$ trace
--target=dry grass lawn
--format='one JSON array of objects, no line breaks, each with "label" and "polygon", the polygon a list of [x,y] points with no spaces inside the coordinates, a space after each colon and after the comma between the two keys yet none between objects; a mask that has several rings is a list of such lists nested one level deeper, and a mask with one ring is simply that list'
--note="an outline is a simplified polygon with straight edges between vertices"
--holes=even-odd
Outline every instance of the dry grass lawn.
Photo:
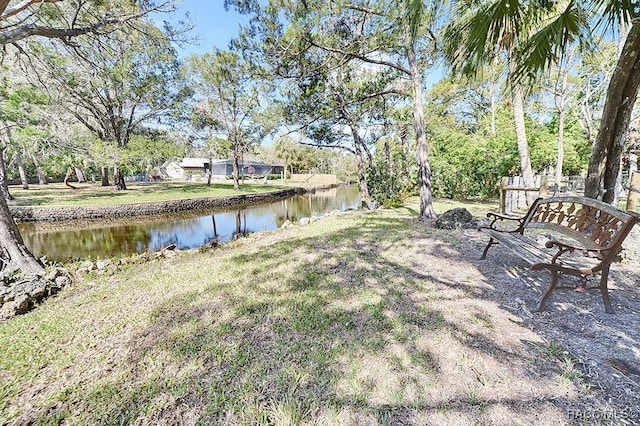
[{"label": "dry grass lawn", "polygon": [[[607,401],[607,388],[595,387],[564,341],[551,340],[542,325],[549,314],[534,314],[533,319],[504,304],[515,274],[498,252],[485,263],[478,260],[484,240],[474,231],[441,231],[416,222],[411,208],[366,213],[356,212],[325,218],[306,227],[293,226],[274,232],[256,234],[213,251],[184,253],[172,258],[122,266],[113,274],[89,274],[35,311],[0,324],[0,424],[116,424],[435,425],[556,425],[582,423],[575,418],[585,414],[584,424],[592,424],[591,414],[633,408],[634,399]],[[531,307],[537,297],[536,291],[522,284],[524,303]],[[636,384],[619,382],[633,394]],[[601,310],[596,297],[592,308]]]}]

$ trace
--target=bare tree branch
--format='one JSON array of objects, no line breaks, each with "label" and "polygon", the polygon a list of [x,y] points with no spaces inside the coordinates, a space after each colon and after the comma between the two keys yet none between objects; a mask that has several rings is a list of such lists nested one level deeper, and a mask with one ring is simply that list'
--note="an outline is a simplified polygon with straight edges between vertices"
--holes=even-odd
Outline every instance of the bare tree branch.
[{"label": "bare tree branch", "polygon": [[305,142],[300,141],[302,142],[299,142],[300,145],[316,147],[317,148],[335,148],[344,150],[354,155],[356,154],[355,151],[348,147],[342,145],[326,144],[317,144]]},{"label": "bare tree branch", "polygon": [[8,7],[9,0],[5,0],[0,3],[0,20],[3,20],[18,14],[23,11],[35,4],[49,3],[53,3],[62,1],[64,0],[24,0],[16,5],[12,7]]},{"label": "bare tree branch", "polygon": [[358,53],[348,51],[341,49],[321,45],[315,42],[309,37],[308,42],[314,46],[320,49],[358,59],[364,62],[372,64],[387,66],[397,70],[407,75],[411,75],[411,71],[409,69],[395,63],[387,61],[373,59]]},{"label": "bare tree branch", "polygon": [[0,45],[17,42],[31,36],[38,36],[55,39],[59,39],[68,42],[70,38],[91,33],[95,34],[108,33],[111,26],[125,24],[147,15],[152,12],[168,12],[176,9],[172,0],[165,0],[156,5],[148,7],[140,7],[129,13],[121,10],[121,14],[116,14],[111,10],[101,13],[105,16],[100,17],[97,11],[90,7],[88,12],[91,18],[89,22],[78,23],[79,13],[85,6],[85,2],[75,5],[75,14],[64,13],[60,16],[66,21],[59,27],[46,22],[39,15],[37,7],[45,3],[62,3],[66,0],[24,0],[12,7],[9,7],[10,0],[0,0]]},{"label": "bare tree branch", "polygon": [[48,38],[59,39],[64,40],[81,35],[91,33],[97,33],[101,29],[107,26],[112,25],[121,24],[129,20],[138,18],[144,16],[148,12],[141,12],[133,14],[127,15],[115,18],[104,18],[93,24],[88,26],[73,28],[53,28],[45,26],[39,26],[35,24],[28,24],[22,25],[8,31],[0,32],[0,45],[10,43],[16,42],[31,36],[40,36]]}]

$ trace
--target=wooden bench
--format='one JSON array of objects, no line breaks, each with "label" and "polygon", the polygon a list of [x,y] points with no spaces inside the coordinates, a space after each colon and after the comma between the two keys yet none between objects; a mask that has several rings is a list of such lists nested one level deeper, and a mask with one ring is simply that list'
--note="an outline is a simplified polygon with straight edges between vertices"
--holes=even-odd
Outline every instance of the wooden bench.
[{"label": "wooden bench", "polygon": [[[551,283],[540,300],[538,310],[542,310],[546,302],[557,285],[560,273],[578,276],[582,280],[577,290],[586,290],[586,278],[601,272],[601,277],[599,286],[607,313],[613,313],[608,293],[607,283],[610,267],[620,250],[622,243],[640,217],[637,213],[621,211],[608,204],[592,199],[580,197],[555,197],[546,199],[538,198],[523,217],[518,218],[495,213],[488,213],[487,217],[493,220],[490,224],[479,229],[491,237],[481,256],[485,258],[490,247],[498,243],[502,244],[530,265],[531,270],[548,270],[551,274]],[[508,230],[503,227],[507,220],[517,225]]]}]

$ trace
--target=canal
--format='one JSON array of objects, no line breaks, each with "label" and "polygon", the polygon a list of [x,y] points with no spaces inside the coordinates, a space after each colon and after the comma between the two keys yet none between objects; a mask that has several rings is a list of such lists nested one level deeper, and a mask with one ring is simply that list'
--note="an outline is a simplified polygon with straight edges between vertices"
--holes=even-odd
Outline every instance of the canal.
[{"label": "canal", "polygon": [[154,252],[174,243],[180,250],[200,247],[213,241],[227,242],[233,239],[253,232],[275,230],[288,220],[294,223],[304,217],[317,216],[335,210],[357,209],[360,204],[358,187],[353,185],[339,187],[239,209],[196,211],[150,216],[138,216],[114,220],[91,220],[56,222],[32,222],[19,224],[19,229],[28,248],[37,256],[46,256],[49,261],[61,261],[80,258],[102,258],[124,256],[145,251]]}]

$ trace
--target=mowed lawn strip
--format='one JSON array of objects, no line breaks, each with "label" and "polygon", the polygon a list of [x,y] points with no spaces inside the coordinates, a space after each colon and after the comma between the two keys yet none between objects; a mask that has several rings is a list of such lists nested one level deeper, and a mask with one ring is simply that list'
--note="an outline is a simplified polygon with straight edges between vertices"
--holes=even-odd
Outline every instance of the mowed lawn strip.
[{"label": "mowed lawn strip", "polygon": [[171,181],[138,183],[134,182],[127,183],[127,191],[116,191],[113,186],[103,187],[98,183],[72,183],[78,189],[72,189],[60,183],[54,183],[46,185],[30,185],[30,189],[25,190],[18,186],[10,186],[10,192],[16,198],[8,203],[12,206],[80,205],[105,205],[164,201],[203,197],[219,197],[270,192],[292,187],[271,182],[265,185],[257,180],[252,184],[248,179],[246,184],[242,184],[239,191],[234,190],[232,181],[208,185],[204,182],[187,182]]},{"label": "mowed lawn strip", "polygon": [[481,297],[492,288],[464,251],[477,248],[450,232],[432,229],[414,221],[415,207],[366,213],[354,212],[325,218],[306,227],[294,226],[272,232],[255,234],[217,249],[124,266],[112,275],[95,273],[82,277],[78,282],[31,313],[0,323],[0,383],[0,423],[71,424],[503,424],[563,424],[568,422],[565,406],[578,402],[585,389],[568,379],[534,347],[546,344],[539,336],[523,327],[495,303]]}]

